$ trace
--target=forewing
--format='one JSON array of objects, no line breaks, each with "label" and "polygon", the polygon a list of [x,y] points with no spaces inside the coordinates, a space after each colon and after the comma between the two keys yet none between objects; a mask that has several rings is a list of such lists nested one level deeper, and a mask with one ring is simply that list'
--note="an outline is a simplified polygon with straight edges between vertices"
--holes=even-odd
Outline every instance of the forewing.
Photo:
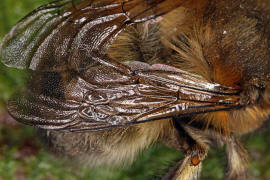
[{"label": "forewing", "polygon": [[[95,72],[94,67],[89,70],[90,75],[85,75],[86,79],[83,76],[75,75],[69,72],[33,72],[32,81],[30,81],[29,88],[19,95],[10,100],[8,107],[10,113],[18,120],[24,123],[47,129],[55,129],[73,131],[92,131],[124,126],[133,124],[179,116],[185,116],[214,111],[227,110],[239,107],[239,97],[236,90],[223,87],[219,85],[204,82],[201,78],[190,75],[184,72],[174,72],[159,70],[134,70],[134,75],[126,77],[119,72],[113,69],[108,70],[106,66],[102,66],[97,68],[99,72]],[[115,76],[122,77],[123,81],[115,80]],[[90,76],[93,71],[95,76]],[[178,77],[178,80],[171,78]]]},{"label": "forewing", "polygon": [[[9,66],[23,69],[27,68],[40,71],[61,71],[69,69],[82,69],[97,63],[91,57],[97,52],[100,54],[105,53],[107,47],[118,33],[122,31],[126,26],[138,22],[145,21],[163,14],[181,5],[183,0],[176,1],[170,0],[87,0],[58,0],[41,7],[32,12],[13,27],[3,40],[0,47],[1,55],[3,63]],[[106,61],[111,65],[113,62]]]},{"label": "forewing", "polygon": [[[93,77],[87,81],[78,76],[72,76],[67,72],[33,72],[31,81],[28,87],[32,87],[25,90],[21,93],[10,100],[8,106],[9,113],[18,120],[24,123],[48,129],[63,129],[76,131],[80,131],[86,129],[100,129],[115,126],[121,126],[125,125],[129,122],[136,121],[136,118],[143,114],[171,103],[175,101],[175,97],[171,97],[167,91],[163,92],[159,88],[145,84],[135,84],[129,83],[109,85],[100,84],[96,79],[98,77]],[[107,78],[113,79],[110,72]],[[104,71],[101,76],[105,78]]]},{"label": "forewing", "polygon": [[128,25],[138,22],[142,22],[163,14],[189,1],[179,0],[124,0],[100,0],[59,0],[41,7],[30,14],[17,24],[4,39],[1,45],[1,54],[3,61],[6,65],[18,68],[25,68],[30,70],[30,76],[29,83],[24,90],[9,101],[8,108],[13,117],[24,123],[47,129],[57,129],[75,131],[98,130],[156,120],[181,115],[188,115],[238,107],[238,95],[233,90],[203,81],[203,79],[178,70],[169,71],[151,68],[135,69],[111,59],[106,56],[106,49],[116,36]]}]

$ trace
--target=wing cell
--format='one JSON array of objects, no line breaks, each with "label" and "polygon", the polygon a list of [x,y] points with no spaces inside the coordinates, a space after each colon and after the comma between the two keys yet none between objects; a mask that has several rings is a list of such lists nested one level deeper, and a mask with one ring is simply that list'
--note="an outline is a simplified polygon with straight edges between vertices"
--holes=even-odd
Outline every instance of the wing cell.
[{"label": "wing cell", "polygon": [[239,90],[208,82],[197,76],[166,65],[151,65],[136,63],[120,63],[106,55],[106,50],[117,35],[126,27],[133,24],[146,21],[164,14],[180,6],[184,6],[192,1],[176,0],[62,0],[58,0],[43,6],[32,12],[13,27],[3,40],[0,47],[0,55],[7,66],[30,70],[29,84],[9,101],[8,110],[14,118],[21,122],[41,128],[74,131],[92,131],[118,127],[179,116],[184,116],[213,111],[228,110],[240,107],[239,98]]}]

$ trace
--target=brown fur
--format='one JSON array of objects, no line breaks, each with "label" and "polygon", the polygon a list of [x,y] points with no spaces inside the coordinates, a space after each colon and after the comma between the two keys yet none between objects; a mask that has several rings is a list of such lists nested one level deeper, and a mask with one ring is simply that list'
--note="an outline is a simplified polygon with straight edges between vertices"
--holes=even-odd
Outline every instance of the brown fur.
[{"label": "brown fur", "polygon": [[[162,25],[161,31],[165,34],[167,29],[178,29],[169,34],[164,35],[163,42],[170,48],[178,53],[174,55],[175,61],[171,64],[180,68],[202,76],[207,80],[229,86],[242,88],[245,91],[250,91],[248,87],[257,86],[252,79],[257,78],[257,83],[266,88],[265,77],[269,72],[269,61],[268,34],[266,33],[267,23],[269,21],[268,17],[257,14],[261,12],[269,11],[269,7],[262,6],[263,2],[257,3],[253,1],[225,1],[209,1],[207,5],[199,10],[194,10],[179,8],[178,12],[184,13],[180,18],[182,22],[180,26],[177,18],[175,18],[176,12],[172,12],[165,16]],[[264,109],[270,105],[263,102],[268,99],[260,101],[264,104],[262,109],[258,103],[252,103],[244,110],[235,111],[231,113],[223,112],[212,113],[208,115],[204,115],[204,119],[207,126],[210,124],[220,130],[227,132],[233,132],[239,134],[248,132],[259,127],[269,116],[269,110]],[[265,94],[262,91],[258,93]],[[202,119],[200,115],[198,118]]]},{"label": "brown fur", "polygon": [[167,144],[173,144],[174,147],[179,148],[180,146],[177,140],[172,138],[173,137],[177,136],[177,132],[173,128],[170,120],[165,120],[158,123],[156,122],[145,123],[140,125],[131,126],[124,128],[117,128],[110,130],[87,133],[77,133],[74,137],[74,133],[68,132],[47,131],[46,138],[51,148],[55,153],[65,157],[69,159],[73,159],[80,163],[85,165],[92,166],[109,165],[120,166],[124,164],[127,165],[134,161],[136,155],[144,149],[150,146],[154,142],[158,140],[166,139]]},{"label": "brown fur", "polygon": [[[270,112],[269,93],[268,89],[270,88],[266,78],[270,72],[269,31],[269,23],[270,5],[268,1],[264,0],[254,1],[256,0],[241,1],[221,0],[209,1],[205,0],[200,6],[190,4],[179,8],[164,16],[160,23],[151,25],[138,25],[125,30],[115,41],[109,53],[112,57],[122,61],[130,60],[139,61],[144,61],[150,64],[161,63],[168,64],[201,76],[205,78],[206,80],[241,89],[243,101],[247,104],[246,108],[229,112],[218,112],[195,116],[189,125],[195,124],[200,121],[204,123],[206,130],[210,127],[214,127],[215,131],[228,137],[233,134],[241,134],[253,131],[261,126],[264,121],[268,119]],[[226,140],[223,142],[228,143],[229,166],[227,179],[244,179],[248,177],[242,173],[247,170],[246,161],[246,153],[243,149],[240,144],[233,140]],[[189,133],[198,143],[202,142],[202,139],[191,130]],[[148,50],[142,47],[150,47]],[[183,177],[179,179],[190,179]],[[189,167],[187,171],[192,171]],[[207,141],[208,138],[203,138]]]},{"label": "brown fur", "polygon": [[[265,88],[264,79],[265,75],[270,73],[270,68],[268,57],[269,52],[268,47],[268,36],[265,31],[267,27],[268,18],[263,16],[259,17],[257,12],[266,11],[268,8],[262,8],[261,2],[254,6],[254,1],[249,1],[245,2],[239,1],[234,2],[227,0],[225,1],[204,1],[199,9],[193,9],[181,7],[164,16],[160,24],[148,25],[138,25],[135,27],[131,27],[121,34],[113,44],[109,52],[112,57],[121,61],[144,61],[150,64],[159,63],[163,63],[174,66],[192,73],[200,75],[209,81],[219,83],[228,86],[241,88],[245,91],[249,91],[249,87],[258,85],[253,82],[254,77],[258,79],[257,83],[262,84]],[[211,113],[203,118],[200,115],[197,119],[204,119],[207,127],[210,123],[219,131],[223,131],[228,133],[233,132],[239,134],[248,132],[259,127],[269,114],[269,110],[265,110],[254,103],[244,110],[229,112],[223,112]],[[255,10],[255,7],[261,8]],[[233,127],[237,127],[236,131]]]},{"label": "brown fur", "polygon": [[[176,129],[172,120],[159,121],[106,131],[76,134],[50,131],[47,135],[55,151],[63,153],[69,157],[73,157],[81,162],[87,161],[89,165],[112,164],[118,165],[124,162],[131,163],[138,153],[158,140],[178,149],[183,149],[187,155],[179,164],[174,172],[173,179],[190,180],[200,173],[201,165],[197,166],[191,165],[192,152],[204,151],[200,161],[205,158],[212,139],[218,142],[227,144],[228,164],[227,179],[243,179],[247,178],[245,174],[247,167],[246,152],[236,140],[230,137],[236,134],[244,134],[260,127],[264,121],[268,119],[270,113],[269,86],[267,77],[270,73],[269,28],[270,3],[266,0],[249,0],[245,1],[221,0],[201,0],[199,1],[188,1],[181,7],[163,16],[160,22],[153,21],[128,27],[115,40],[108,51],[109,56],[121,62],[128,61],[142,61],[150,64],[163,63],[198,75],[211,82],[242,89],[242,101],[246,108],[227,112],[216,112],[192,117],[188,123],[179,124],[189,137],[181,139],[180,132]],[[204,124],[203,130],[195,127],[199,122]],[[192,140],[190,144],[188,138]]]}]

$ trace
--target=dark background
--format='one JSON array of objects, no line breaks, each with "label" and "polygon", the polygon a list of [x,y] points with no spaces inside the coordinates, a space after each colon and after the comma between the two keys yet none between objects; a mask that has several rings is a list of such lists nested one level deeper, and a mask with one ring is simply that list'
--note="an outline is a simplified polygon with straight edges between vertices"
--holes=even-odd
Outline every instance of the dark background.
[{"label": "dark background", "polygon": [[[6,101],[14,91],[22,86],[26,78],[26,73],[19,70],[6,68],[0,62],[0,180],[18,179],[19,180],[29,179],[38,180],[52,180],[63,179],[67,180],[88,179],[100,180],[111,179],[115,180],[152,179],[157,179],[171,165],[177,160],[182,157],[182,154],[172,149],[169,149],[161,145],[156,145],[142,153],[134,164],[128,167],[116,168],[110,168],[104,167],[95,169],[86,167],[76,166],[72,166],[70,162],[58,160],[45,151],[36,138],[35,129],[33,128],[18,124],[11,118],[7,114],[4,107]],[[270,180],[270,122],[257,131],[242,138],[242,140],[248,149],[251,156],[250,171],[254,178],[260,180]],[[9,29],[19,20],[25,15],[35,8],[49,1],[47,0],[0,0],[0,40]],[[203,163],[202,180],[217,180],[222,179],[226,164],[226,158],[223,149],[212,148],[208,157]]]}]

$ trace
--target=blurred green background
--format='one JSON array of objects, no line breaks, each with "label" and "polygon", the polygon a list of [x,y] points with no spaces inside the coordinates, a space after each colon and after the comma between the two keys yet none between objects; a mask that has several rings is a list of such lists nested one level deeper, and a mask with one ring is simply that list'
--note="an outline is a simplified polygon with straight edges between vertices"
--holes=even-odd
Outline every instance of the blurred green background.
[{"label": "blurred green background", "polygon": [[[182,157],[181,153],[165,147],[161,145],[156,145],[142,153],[138,158],[134,164],[128,167],[116,168],[100,168],[92,169],[85,167],[73,166],[66,162],[57,160],[45,151],[36,138],[35,130],[33,128],[18,124],[8,116],[4,107],[5,103],[14,90],[23,85],[26,76],[25,72],[19,70],[7,68],[0,64],[0,180],[22,180],[26,179],[33,180],[75,180],[79,179],[102,180],[108,179],[117,180],[132,180],[157,179],[175,162]],[[251,155],[251,160],[250,171],[254,178],[260,180],[270,180],[270,125],[267,124],[255,133],[248,135],[242,138]],[[16,22],[29,12],[42,4],[50,1],[47,0],[0,0],[0,40]],[[223,178],[223,172],[225,171],[226,161],[224,149],[216,149],[212,148],[208,157],[204,162],[201,180],[218,180]]]}]

